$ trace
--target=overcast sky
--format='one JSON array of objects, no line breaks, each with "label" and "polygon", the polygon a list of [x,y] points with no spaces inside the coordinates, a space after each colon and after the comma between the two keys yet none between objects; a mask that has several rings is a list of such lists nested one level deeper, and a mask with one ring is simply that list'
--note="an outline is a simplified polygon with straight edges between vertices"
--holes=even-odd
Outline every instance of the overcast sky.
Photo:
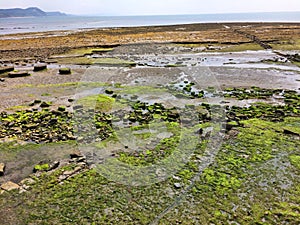
[{"label": "overcast sky", "polygon": [[0,0],[0,8],[25,8],[35,6],[40,8],[45,11],[61,11],[69,14],[86,15],[156,15],[179,14],[191,14],[214,13],[254,12],[263,12],[286,11],[300,11],[300,0]]}]

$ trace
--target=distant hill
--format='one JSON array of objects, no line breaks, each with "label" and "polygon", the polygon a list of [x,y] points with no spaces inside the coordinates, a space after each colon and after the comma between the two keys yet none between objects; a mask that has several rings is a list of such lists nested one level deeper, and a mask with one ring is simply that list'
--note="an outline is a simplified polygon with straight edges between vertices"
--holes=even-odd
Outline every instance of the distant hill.
[{"label": "distant hill", "polygon": [[23,9],[19,8],[5,9],[0,9],[0,18],[19,17],[36,17],[53,16],[66,16],[66,14],[65,13],[57,12],[45,12],[40,9],[36,7],[29,7],[31,8]]}]

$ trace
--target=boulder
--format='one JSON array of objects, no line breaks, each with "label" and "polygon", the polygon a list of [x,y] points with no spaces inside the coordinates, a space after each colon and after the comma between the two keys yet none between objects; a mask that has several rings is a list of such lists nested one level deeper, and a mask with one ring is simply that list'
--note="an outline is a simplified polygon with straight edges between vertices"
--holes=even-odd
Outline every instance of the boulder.
[{"label": "boulder", "polygon": [[41,71],[47,69],[47,65],[45,64],[36,64],[38,65],[34,65],[34,70],[32,71],[36,72]]},{"label": "boulder", "polygon": [[69,68],[60,68],[59,70],[59,74],[64,75],[72,74],[71,73],[71,69]]},{"label": "boulder", "polygon": [[4,174],[5,168],[5,164],[4,163],[0,163],[0,176],[3,176]]},{"label": "boulder", "polygon": [[7,182],[1,185],[1,189],[6,190],[4,191],[9,191],[17,189],[21,188],[20,187],[19,185],[10,181]]}]

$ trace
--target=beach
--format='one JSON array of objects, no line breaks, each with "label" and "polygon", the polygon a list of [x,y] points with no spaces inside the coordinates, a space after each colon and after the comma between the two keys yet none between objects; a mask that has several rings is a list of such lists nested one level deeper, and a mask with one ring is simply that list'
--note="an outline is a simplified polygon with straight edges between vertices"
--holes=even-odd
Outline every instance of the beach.
[{"label": "beach", "polygon": [[299,222],[299,147],[300,39],[300,23],[282,22],[274,23],[234,22],[228,23],[207,23],[155,26],[100,28],[0,35],[0,187],[0,224],[19,224],[22,220],[29,224],[38,224],[42,221],[59,224],[217,224],[228,222],[245,225],[249,222],[283,224]]}]

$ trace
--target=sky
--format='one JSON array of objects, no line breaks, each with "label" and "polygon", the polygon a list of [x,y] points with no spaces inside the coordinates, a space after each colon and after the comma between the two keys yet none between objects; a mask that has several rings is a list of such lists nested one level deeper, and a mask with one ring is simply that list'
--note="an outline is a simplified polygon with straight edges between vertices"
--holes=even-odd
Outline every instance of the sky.
[{"label": "sky", "polygon": [[17,8],[38,7],[45,11],[61,11],[69,14],[82,15],[167,15],[190,14],[230,13],[247,12],[269,12],[292,11],[300,11],[300,0],[0,0],[0,8]]}]

